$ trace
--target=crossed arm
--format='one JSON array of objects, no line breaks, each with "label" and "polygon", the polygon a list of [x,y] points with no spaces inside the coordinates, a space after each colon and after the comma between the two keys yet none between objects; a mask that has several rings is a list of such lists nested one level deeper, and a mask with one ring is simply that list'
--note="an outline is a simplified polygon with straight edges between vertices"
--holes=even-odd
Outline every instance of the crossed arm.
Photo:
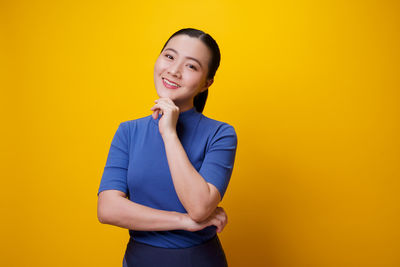
[{"label": "crossed arm", "polygon": [[217,232],[221,232],[227,223],[227,216],[223,209],[219,207],[215,209],[213,213],[207,219],[202,222],[196,222],[191,219],[188,214],[170,211],[159,210],[135,203],[126,198],[126,194],[124,192],[117,190],[105,190],[99,193],[97,212],[98,219],[101,223],[113,225],[128,229],[132,229],[140,231],[157,231],[178,230],[197,231],[214,224],[217,228]]}]

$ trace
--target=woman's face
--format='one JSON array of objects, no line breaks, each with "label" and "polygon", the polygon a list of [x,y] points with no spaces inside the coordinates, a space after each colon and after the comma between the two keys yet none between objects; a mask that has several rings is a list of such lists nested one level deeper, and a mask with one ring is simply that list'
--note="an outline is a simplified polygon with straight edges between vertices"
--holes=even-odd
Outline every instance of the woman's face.
[{"label": "woman's face", "polygon": [[207,89],[213,83],[212,79],[207,80],[208,68],[209,61],[211,60],[211,54],[207,46],[201,40],[185,35],[177,35],[170,40],[159,56],[155,64],[154,71],[154,80],[157,93],[160,98],[166,97],[171,99],[179,107],[181,112],[189,109],[193,107],[193,99],[198,93]]}]

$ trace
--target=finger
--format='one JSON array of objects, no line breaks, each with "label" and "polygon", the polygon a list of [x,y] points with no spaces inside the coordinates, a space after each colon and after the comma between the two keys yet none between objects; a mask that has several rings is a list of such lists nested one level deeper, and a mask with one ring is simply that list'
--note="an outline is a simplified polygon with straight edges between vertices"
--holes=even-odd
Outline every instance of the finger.
[{"label": "finger", "polygon": [[218,214],[224,218],[226,221],[228,217],[227,214],[223,208],[220,209]]},{"label": "finger", "polygon": [[179,116],[179,108],[174,106],[170,106],[169,104],[163,103],[159,103],[155,105],[160,109],[160,114],[164,114],[168,115],[168,117],[176,118],[176,120]]},{"label": "finger", "polygon": [[217,231],[218,233],[222,231],[222,222],[219,220],[215,218],[214,220],[213,218],[213,225],[217,227]]},{"label": "finger", "polygon": [[158,115],[162,115],[164,113],[162,108],[157,104],[155,105],[150,109],[154,112],[153,113],[156,111],[157,111],[157,117],[156,115],[155,120],[158,116]]},{"label": "finger", "polygon": [[215,223],[214,221],[212,225],[216,227],[216,232],[219,233],[220,232],[220,228],[218,223],[217,222],[216,220]]},{"label": "finger", "polygon": [[152,106],[151,109],[151,110],[155,111],[153,110],[158,109],[160,108],[158,104],[156,104]]},{"label": "finger", "polygon": [[157,105],[163,109],[173,111],[179,111],[179,108],[173,103],[165,101],[158,101],[156,105]]},{"label": "finger", "polygon": [[224,222],[226,221],[226,216],[223,214],[216,214],[215,217],[217,219]]},{"label": "finger", "polygon": [[221,233],[222,231],[225,227],[227,223],[227,218],[226,214],[222,213],[223,214],[216,214],[215,216],[215,220],[217,220],[220,225],[219,225],[218,229]]},{"label": "finger", "polygon": [[224,227],[224,225],[221,221],[217,222],[219,223],[218,228],[217,226],[218,233],[221,233]]},{"label": "finger", "polygon": [[157,119],[158,118],[158,114],[159,112],[160,111],[156,110],[154,111],[153,111],[152,115],[153,119]]},{"label": "finger", "polygon": [[170,98],[160,98],[154,101],[158,104],[161,104],[167,106],[169,106],[171,108],[177,108],[179,111],[179,109],[175,104]]},{"label": "finger", "polygon": [[224,210],[219,209],[215,210],[215,215],[218,216],[224,216],[227,214],[223,211]]},{"label": "finger", "polygon": [[227,222],[227,217],[228,217],[225,211],[222,207],[218,207],[217,210],[218,208],[217,213],[220,217],[221,215]]},{"label": "finger", "polygon": [[161,102],[160,102],[156,104],[150,109],[153,111],[158,109],[160,111],[167,110],[168,108],[166,105]]},{"label": "finger", "polygon": [[227,223],[227,219],[226,221],[225,217],[221,217],[223,218],[218,218],[218,220],[221,226],[220,229],[221,227],[221,232],[222,230],[226,225]]},{"label": "finger", "polygon": [[223,207],[217,207],[218,212],[221,213],[226,213],[226,212]]},{"label": "finger", "polygon": [[225,226],[225,224],[222,224],[221,229],[220,227],[220,232],[218,233],[220,233],[224,230]]}]

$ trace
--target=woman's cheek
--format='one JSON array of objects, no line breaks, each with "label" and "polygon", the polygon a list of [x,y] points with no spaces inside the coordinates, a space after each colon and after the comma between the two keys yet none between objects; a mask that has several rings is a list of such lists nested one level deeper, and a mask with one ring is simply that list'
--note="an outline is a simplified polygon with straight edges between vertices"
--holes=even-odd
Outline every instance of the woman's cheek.
[{"label": "woman's cheek", "polygon": [[188,72],[186,76],[187,76],[188,84],[189,82],[191,86],[189,87],[193,87],[198,88],[200,85],[202,80],[201,79],[201,75],[200,75],[197,73],[190,72],[190,73]]},{"label": "woman's cheek", "polygon": [[160,70],[164,70],[164,69],[168,68],[168,67],[170,63],[167,61],[163,59],[160,59],[160,61],[158,65],[158,66]]}]

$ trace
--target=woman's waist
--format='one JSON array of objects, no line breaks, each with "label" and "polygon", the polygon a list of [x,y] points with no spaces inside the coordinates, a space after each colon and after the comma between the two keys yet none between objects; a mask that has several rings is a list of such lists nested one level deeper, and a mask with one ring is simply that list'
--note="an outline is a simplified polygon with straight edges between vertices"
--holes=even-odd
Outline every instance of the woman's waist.
[{"label": "woman's waist", "polygon": [[205,243],[210,240],[216,236],[216,226],[209,226],[199,231],[193,232],[182,230],[160,231],[141,231],[129,230],[130,236],[129,243],[136,242],[162,248],[187,248],[197,246]]}]

